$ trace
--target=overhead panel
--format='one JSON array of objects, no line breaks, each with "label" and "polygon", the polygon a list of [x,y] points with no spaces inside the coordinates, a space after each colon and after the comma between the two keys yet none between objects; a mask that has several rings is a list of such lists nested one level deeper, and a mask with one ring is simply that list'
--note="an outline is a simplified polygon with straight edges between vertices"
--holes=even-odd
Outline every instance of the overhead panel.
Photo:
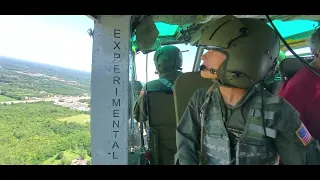
[{"label": "overhead panel", "polygon": [[[288,21],[274,20],[273,23],[278,30],[281,35],[285,38],[298,34],[308,31],[313,30],[318,26],[318,22],[314,21],[306,20],[296,20]],[[271,26],[269,22],[268,25],[270,25]]]},{"label": "overhead panel", "polygon": [[[274,25],[275,25],[280,33],[285,39],[292,40],[293,36],[295,41],[301,39],[305,39],[309,37],[310,33],[303,34],[305,33],[303,32],[312,32],[320,24],[316,21],[306,20],[295,20],[287,21],[277,20],[273,20]],[[161,40],[161,42],[166,41],[172,41],[172,39],[175,39],[178,32],[178,30],[182,28],[182,26],[176,25],[171,25],[166,23],[160,22],[156,22],[155,24],[159,32],[159,37]],[[137,37],[133,36],[133,41],[135,41]],[[270,26],[271,26],[270,23],[266,23]],[[137,43],[133,43],[134,45]]]}]

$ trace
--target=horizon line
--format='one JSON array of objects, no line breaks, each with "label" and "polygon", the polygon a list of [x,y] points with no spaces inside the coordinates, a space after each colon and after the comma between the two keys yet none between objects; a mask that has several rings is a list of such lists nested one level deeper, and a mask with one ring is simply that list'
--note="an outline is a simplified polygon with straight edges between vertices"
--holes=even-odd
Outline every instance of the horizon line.
[{"label": "horizon line", "polygon": [[0,55],[0,58],[5,58],[18,60],[22,61],[26,61],[34,63],[42,64],[43,65],[47,65],[55,67],[68,69],[73,70],[74,70],[82,72],[91,73],[91,68],[92,68],[91,66],[90,71],[85,70],[81,69],[77,69],[63,66],[52,64],[43,62],[33,61],[35,60],[21,59],[16,57],[6,56]]}]

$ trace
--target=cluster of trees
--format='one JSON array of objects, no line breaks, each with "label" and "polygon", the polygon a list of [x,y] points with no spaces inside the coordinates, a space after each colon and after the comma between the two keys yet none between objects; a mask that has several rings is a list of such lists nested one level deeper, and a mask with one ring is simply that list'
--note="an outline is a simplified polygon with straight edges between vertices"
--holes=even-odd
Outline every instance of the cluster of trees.
[{"label": "cluster of trees", "polygon": [[24,99],[20,96],[13,94],[9,94],[5,91],[1,91],[3,92],[0,92],[0,96],[1,95],[11,98],[18,100],[22,100]]},{"label": "cluster of trees", "polygon": [[80,100],[79,101],[79,102],[88,104],[88,107],[90,107],[90,99],[82,99]]},{"label": "cluster of trees", "polygon": [[1,80],[6,81],[10,81],[10,83],[0,83],[1,90],[11,97],[15,98],[23,98],[27,96],[33,96],[40,97],[45,96],[49,94],[56,95],[78,96],[82,96],[85,94],[89,94],[89,87],[82,86],[78,84],[70,84],[66,82],[62,82],[57,80],[51,80],[45,77],[35,77],[22,74],[18,74],[19,80],[12,80],[12,74],[17,74],[13,72],[8,73],[4,73],[0,69],[0,73],[3,73],[1,79]]},{"label": "cluster of trees", "polygon": [[[90,159],[90,130],[89,123],[81,124],[73,122],[62,122],[57,119],[67,117],[78,115],[83,113],[63,107],[54,105],[50,102],[42,102],[40,103],[1,105],[0,122],[0,164],[42,164],[54,161],[63,164],[71,164],[70,154],[83,158]],[[0,57],[0,95],[12,98],[18,100],[22,100],[26,97],[44,97],[56,95],[77,96],[81,96],[85,94],[90,94],[90,73],[37,63],[4,57]],[[89,160],[88,164],[92,163]],[[89,112],[84,113],[89,114]]]},{"label": "cluster of trees", "polygon": [[90,99],[82,99],[80,100],[78,101],[80,102],[90,104]]},{"label": "cluster of trees", "polygon": [[34,165],[41,164],[46,160],[55,156],[61,159],[62,164],[68,164],[68,163],[61,152],[70,151],[78,152],[80,157],[90,156],[90,129],[89,124],[79,124],[72,122],[62,122],[57,119],[81,114],[80,112],[63,107],[57,106],[49,102],[40,102],[42,103],[21,104],[17,104],[6,106],[2,106],[0,117],[0,164],[36,164]]}]

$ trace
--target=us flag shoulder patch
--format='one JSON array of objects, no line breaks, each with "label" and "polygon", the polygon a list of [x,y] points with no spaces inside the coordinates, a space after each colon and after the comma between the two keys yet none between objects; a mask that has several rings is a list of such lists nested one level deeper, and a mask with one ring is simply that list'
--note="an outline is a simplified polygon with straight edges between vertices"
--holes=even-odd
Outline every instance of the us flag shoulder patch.
[{"label": "us flag shoulder patch", "polygon": [[309,132],[302,122],[301,123],[301,124],[299,128],[296,132],[296,134],[300,140],[303,144],[305,146],[307,146],[310,142],[312,138],[311,134]]}]

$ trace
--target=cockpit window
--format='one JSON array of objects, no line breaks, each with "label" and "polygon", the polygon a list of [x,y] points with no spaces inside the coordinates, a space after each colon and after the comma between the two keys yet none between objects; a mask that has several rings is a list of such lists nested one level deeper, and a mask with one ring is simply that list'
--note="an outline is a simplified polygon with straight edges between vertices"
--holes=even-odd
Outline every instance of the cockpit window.
[{"label": "cockpit window", "polygon": [[[294,49],[294,52],[298,55],[303,57],[304,56],[310,56],[311,54],[311,52],[310,47],[306,47],[302,48]],[[294,56],[290,51],[286,51],[285,55],[287,56],[285,57],[294,57]]]}]

